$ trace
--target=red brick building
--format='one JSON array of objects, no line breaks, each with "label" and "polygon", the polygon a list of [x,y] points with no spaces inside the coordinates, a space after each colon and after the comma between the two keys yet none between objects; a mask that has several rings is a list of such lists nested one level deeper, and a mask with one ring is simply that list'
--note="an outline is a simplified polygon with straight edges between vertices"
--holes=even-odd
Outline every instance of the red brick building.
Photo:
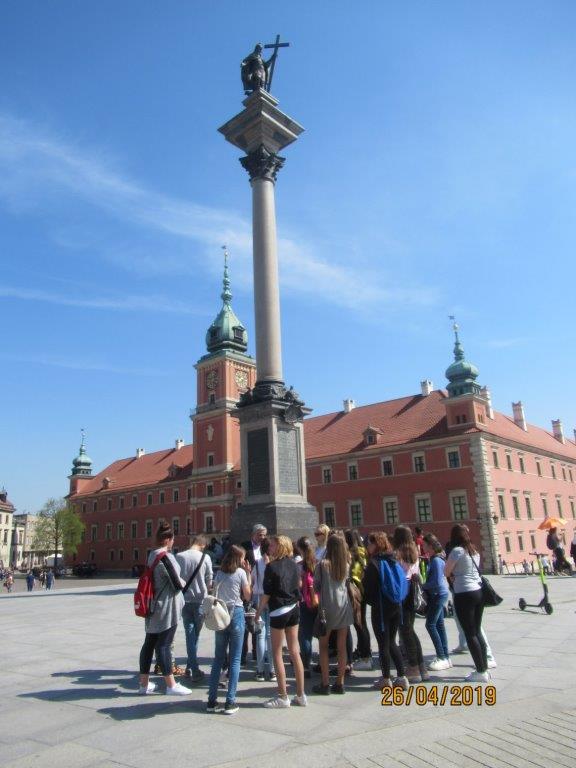
[{"label": "red brick building", "polygon": [[[560,422],[553,422],[553,433],[526,423],[521,403],[513,404],[513,418],[493,411],[488,390],[477,383],[478,370],[466,360],[455,325],[454,361],[447,370],[448,390],[433,390],[430,381],[421,382],[421,394],[361,407],[347,400],[342,411],[306,419],[305,436],[309,501],[317,507],[320,518],[332,526],[391,530],[400,522],[434,531],[444,542],[455,520],[468,523],[475,541],[481,544],[485,565],[494,569],[499,557],[510,563],[521,562],[532,550],[544,551],[545,535],[536,528],[545,516],[563,516],[568,522],[565,535],[571,538],[576,525],[576,443],[564,437]],[[247,333],[232,310],[228,274],[225,266],[222,309],[206,334],[207,352],[197,363],[197,408],[192,415],[193,445],[177,440],[174,448],[148,454],[139,448],[134,456],[116,461],[94,476],[83,443],[70,476],[70,499],[87,526],[76,560],[94,561],[101,569],[124,570],[142,562],[154,544],[154,533],[161,517],[173,523],[177,548],[185,547],[190,533],[203,532],[220,537],[229,530],[231,511],[241,504],[239,427],[232,414],[241,392],[255,384],[255,362],[247,353]]]}]

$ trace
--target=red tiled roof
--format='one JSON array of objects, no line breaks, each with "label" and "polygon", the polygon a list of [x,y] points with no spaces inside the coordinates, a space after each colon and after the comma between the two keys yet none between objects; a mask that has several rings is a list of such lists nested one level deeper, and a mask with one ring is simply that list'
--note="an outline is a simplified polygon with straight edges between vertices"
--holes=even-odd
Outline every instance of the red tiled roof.
[{"label": "red tiled roof", "polygon": [[571,461],[576,461],[576,444],[567,438],[564,444],[555,438],[552,433],[532,424],[527,424],[527,431],[523,430],[515,424],[512,418],[496,411],[494,420],[487,420],[484,431],[488,432],[509,441],[525,444],[527,449],[538,451],[544,451],[557,454]]},{"label": "red tiled roof", "polygon": [[[75,496],[92,494],[102,491],[116,491],[126,488],[159,484],[164,481],[169,482],[182,478],[189,477],[192,469],[193,447],[190,443],[178,450],[174,448],[142,455],[139,459],[134,456],[116,461],[91,478],[89,482],[83,485],[81,492]],[[169,469],[174,464],[180,468],[175,476],[171,477]],[[103,487],[104,478],[109,478],[110,484],[108,488]]]}]

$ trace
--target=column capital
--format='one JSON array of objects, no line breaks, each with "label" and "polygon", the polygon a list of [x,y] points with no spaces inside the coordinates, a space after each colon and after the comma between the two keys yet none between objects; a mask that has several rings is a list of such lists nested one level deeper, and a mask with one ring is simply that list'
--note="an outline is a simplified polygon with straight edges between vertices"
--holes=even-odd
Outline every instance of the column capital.
[{"label": "column capital", "polygon": [[260,144],[258,148],[240,159],[241,164],[248,173],[250,177],[250,181],[257,179],[266,180],[275,183],[278,172],[284,164],[285,158],[267,150],[264,144]]}]

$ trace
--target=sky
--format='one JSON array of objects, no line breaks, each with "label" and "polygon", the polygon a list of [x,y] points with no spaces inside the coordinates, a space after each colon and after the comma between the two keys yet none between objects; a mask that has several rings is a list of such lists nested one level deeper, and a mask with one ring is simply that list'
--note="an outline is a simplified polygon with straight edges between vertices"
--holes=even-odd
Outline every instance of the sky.
[{"label": "sky", "polygon": [[456,315],[466,356],[480,369],[479,383],[490,387],[495,408],[511,415],[511,401],[523,400],[528,422],[551,429],[551,419],[560,418],[570,439],[576,426],[574,335],[576,164],[575,44],[576,4],[568,0],[507,0],[303,1],[257,5],[237,0],[1,0],[0,13],[0,331],[0,482],[19,511],[36,512],[49,497],[64,495],[83,427],[95,472],[142,446],[149,452],[172,446],[178,436],[191,441],[190,409],[195,406],[195,363],[205,352],[205,332],[221,306],[222,244],[229,246],[234,310],[249,331],[249,350],[254,355],[250,188],[237,151],[216,130],[243,108],[239,64],[257,42],[271,43],[279,33],[291,46],[280,51],[272,89],[281,109],[306,128],[297,142],[283,150],[286,161],[276,186],[285,377],[317,415],[341,409],[344,397],[366,404],[417,393],[424,378],[443,388],[454,345],[449,315]]}]

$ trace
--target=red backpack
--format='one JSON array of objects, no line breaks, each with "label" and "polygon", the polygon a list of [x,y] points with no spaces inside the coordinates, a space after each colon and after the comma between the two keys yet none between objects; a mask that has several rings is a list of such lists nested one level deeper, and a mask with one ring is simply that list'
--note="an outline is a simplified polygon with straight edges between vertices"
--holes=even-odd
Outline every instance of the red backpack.
[{"label": "red backpack", "polygon": [[153,573],[156,566],[166,553],[162,551],[155,559],[151,565],[146,567],[139,579],[137,587],[134,594],[134,609],[136,616],[145,618],[151,615],[151,606],[154,596],[154,590]]}]

